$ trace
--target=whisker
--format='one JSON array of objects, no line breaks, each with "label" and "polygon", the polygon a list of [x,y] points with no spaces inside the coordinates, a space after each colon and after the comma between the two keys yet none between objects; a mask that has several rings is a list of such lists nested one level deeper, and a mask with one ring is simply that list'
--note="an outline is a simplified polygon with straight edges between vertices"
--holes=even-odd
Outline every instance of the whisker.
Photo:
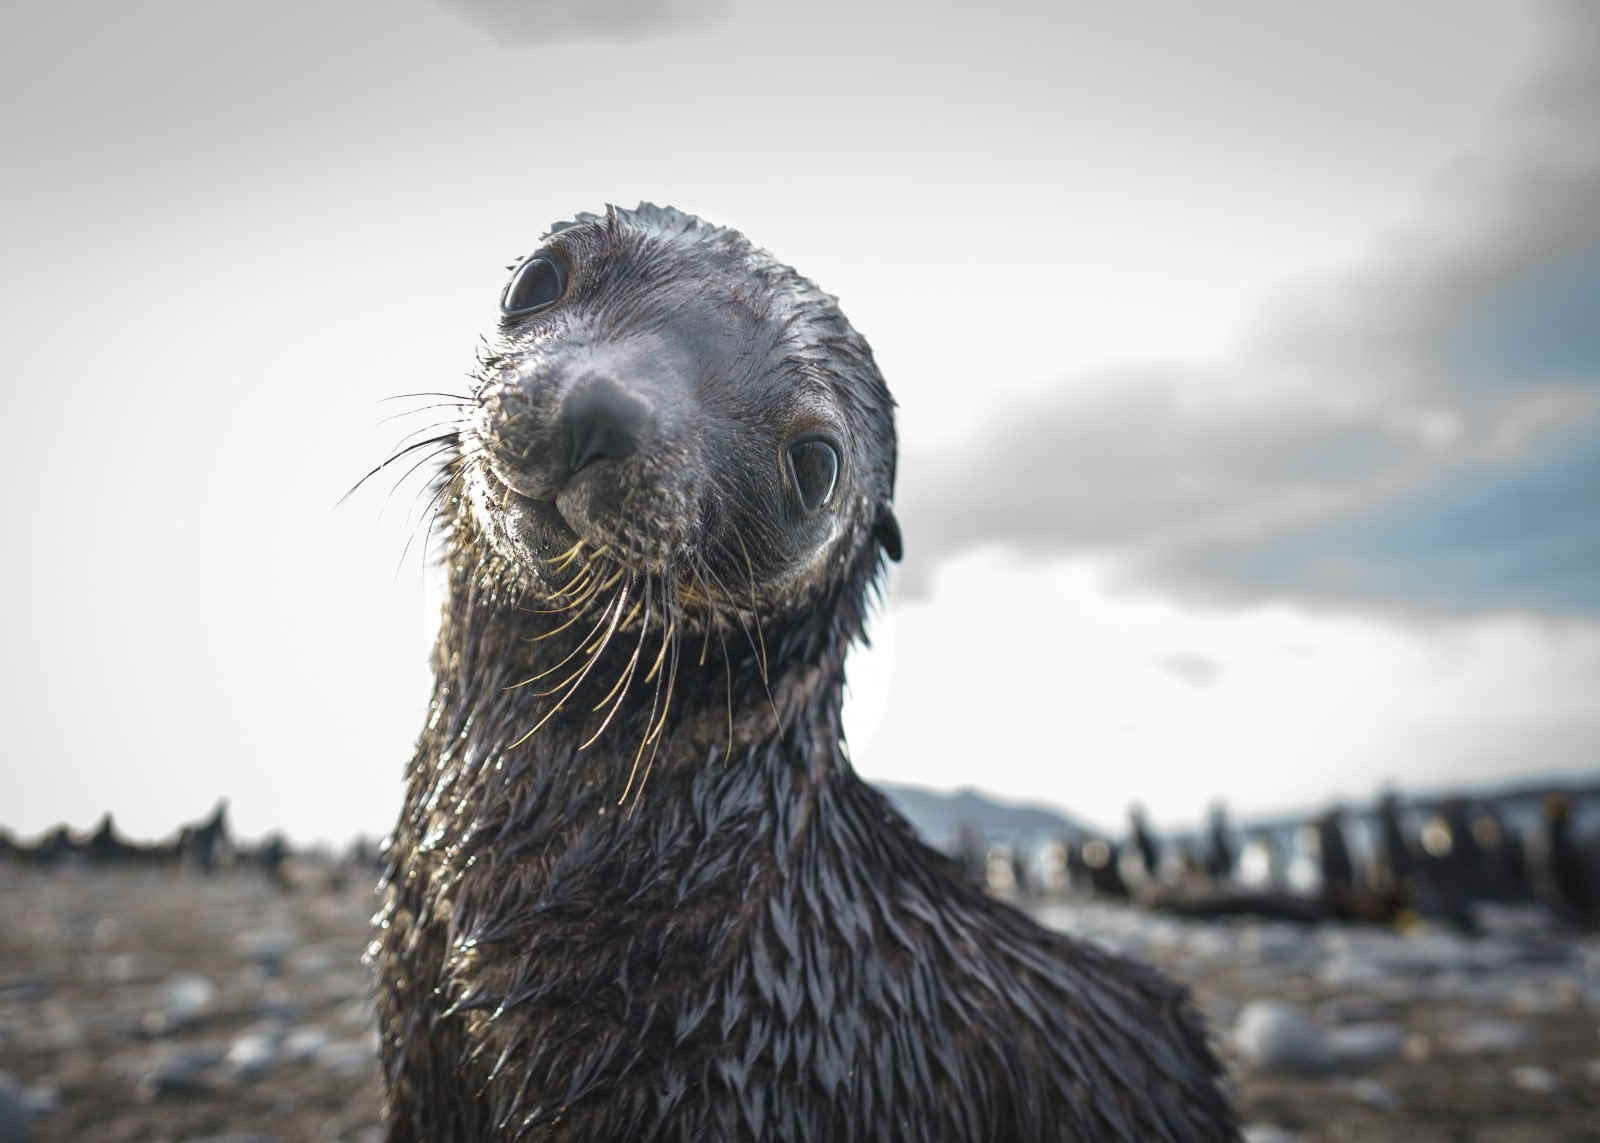
[{"label": "whisker", "polygon": [[446,398],[452,401],[470,405],[475,400],[469,395],[459,394],[446,391],[420,391],[411,393],[397,394],[378,399],[380,403],[389,403],[395,401],[435,397]]},{"label": "whisker", "polygon": [[[729,610],[739,624],[752,651],[758,651],[757,639],[760,635],[759,616],[752,615],[757,624],[756,636],[752,636],[749,626],[745,622],[739,607],[729,590],[709,564],[702,561],[705,570],[722,592],[727,602]],[[762,656],[761,669],[761,682],[780,736],[783,732],[782,721],[775,703],[766,674],[764,640],[760,645],[758,653]],[[723,648],[725,662],[728,666],[729,703],[731,725],[731,695],[732,671],[725,640]],[[730,729],[730,751],[732,738]]]},{"label": "whisker", "polygon": [[[409,478],[424,466],[453,451],[449,444],[439,445],[433,452],[426,454],[403,473],[395,482],[391,488],[386,500],[385,507]],[[384,509],[380,508],[380,516]]]},{"label": "whisker", "polygon": [[[530,637],[529,642],[535,642],[542,641],[569,629],[583,617],[584,613],[578,605],[574,603],[571,607],[543,613],[550,614],[558,614],[569,610],[574,612],[571,617],[552,630]],[[581,642],[587,642],[589,635],[585,637]],[[578,652],[574,650],[568,657]],[[516,686],[524,685],[520,683]],[[567,661],[563,658],[562,662]]]},{"label": "whisker", "polygon": [[593,709],[597,711],[606,705],[615,694],[616,702],[594,733],[579,746],[580,750],[592,744],[612,721],[624,703],[644,646],[648,625],[651,580],[645,579],[645,621],[641,625],[638,640],[626,666],[611,690]]},{"label": "whisker", "polygon": [[[626,602],[631,582],[622,587],[615,600],[613,609],[615,614],[611,625],[596,651],[572,681],[572,685],[557,701],[545,715],[527,732],[510,745],[509,749],[520,745],[533,735],[558,712],[566,701],[574,692],[587,674],[599,660],[599,651],[605,648],[616,628],[616,623]],[[542,692],[548,694],[553,692]]]},{"label": "whisker", "polygon": [[730,590],[709,564],[702,560],[703,569],[713,582],[716,590],[720,591],[731,613],[743,632],[752,652],[758,652],[757,640],[746,624],[742,613]]},{"label": "whisker", "polygon": [[378,425],[385,425],[427,412],[440,409],[464,409],[474,407],[475,403],[466,399],[461,400],[434,403],[390,414],[379,421]]},{"label": "whisker", "polygon": [[[652,740],[660,735],[666,724],[673,694],[678,666],[679,656],[676,622],[676,619],[668,629],[663,644],[663,654],[668,660],[666,693],[660,717],[647,737]],[[670,656],[665,655],[669,644],[671,649]],[[657,668],[661,665],[658,657]]]},{"label": "whisker", "polygon": [[755,578],[748,550],[737,527],[732,527],[733,534],[738,543],[747,568],[747,581],[750,592],[751,616],[756,628],[757,639],[760,644],[761,672],[764,685],[769,680],[767,654],[764,642],[755,587]]},{"label": "whisker", "polygon": [[417,450],[433,445],[452,443],[459,444],[459,431],[454,430],[422,441],[418,441],[399,449],[364,475],[339,499],[336,506],[344,503],[372,477],[403,457]]},{"label": "whisker", "polygon": [[[651,747],[644,773],[640,780],[639,788],[628,811],[630,819],[639,806],[662,741],[661,734],[666,724],[674,690],[678,661],[678,641],[673,636],[676,629],[676,616],[664,637],[663,654],[669,642],[672,649],[668,671],[665,697],[661,704],[661,714],[653,729],[648,730],[639,753],[647,742]],[[656,696],[660,696],[660,679],[658,675]],[[655,697],[652,701],[652,718],[655,711]],[[638,757],[636,753],[635,764],[637,769]],[[629,787],[633,777],[630,773]],[[626,788],[623,797],[628,797]]]},{"label": "whisker", "polygon": [[[634,778],[638,771],[639,761],[648,740],[648,735],[641,737],[639,748],[636,752],[635,757],[623,790],[617,804],[621,805],[625,802],[633,784]],[[655,577],[647,573],[645,577],[645,588],[648,599]],[[655,698],[653,696],[651,710],[646,720],[646,731],[654,716],[655,706]],[[641,628],[639,645],[636,649],[636,654],[643,646],[645,635],[645,629]],[[659,696],[659,682],[655,694]]]},{"label": "whisker", "polygon": [[[580,554],[585,546],[585,540],[580,537],[575,542],[567,551],[550,563],[553,570],[564,571],[569,564]],[[586,560],[586,569],[590,566]]]},{"label": "whisker", "polygon": [[[427,515],[427,525],[424,531],[424,550],[432,543],[433,528],[439,517],[438,507],[441,501],[458,491],[464,476],[463,471],[453,462],[442,471],[441,475],[448,473],[447,478],[440,480],[437,487],[422,511]],[[416,535],[414,528],[407,539],[396,567],[396,580],[402,569]]]},{"label": "whisker", "polygon": [[[611,612],[618,603],[616,598],[602,610],[599,620],[595,625],[577,644],[570,652],[555,664],[520,682],[507,686],[507,690],[517,689],[549,676],[584,651],[587,644],[610,621]],[[540,694],[548,694],[560,689],[560,685]],[[574,616],[564,627],[574,622],[581,616]],[[534,638],[539,639],[547,638],[551,632]]]},{"label": "whisker", "polygon": [[[588,567],[577,578],[590,577],[585,581],[586,585],[573,599],[559,607],[551,608],[528,608],[522,609],[537,614],[559,614],[580,606],[599,592],[610,590],[626,572],[619,565],[609,580],[602,583],[597,582],[599,573],[591,573]],[[563,592],[557,592],[558,597]]]}]

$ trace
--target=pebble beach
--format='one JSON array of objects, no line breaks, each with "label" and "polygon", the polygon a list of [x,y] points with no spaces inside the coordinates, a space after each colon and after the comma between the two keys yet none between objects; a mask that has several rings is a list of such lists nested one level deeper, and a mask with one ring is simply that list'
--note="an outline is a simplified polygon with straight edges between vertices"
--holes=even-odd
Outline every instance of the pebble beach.
[{"label": "pebble beach", "polygon": [[[376,903],[369,874],[307,865],[285,886],[253,870],[225,870],[208,877],[186,870],[81,866],[47,869],[0,868],[0,1143],[377,1143],[379,1106],[371,975],[361,961]],[[1343,923],[1308,926],[1254,919],[1190,920],[1119,904],[1075,900],[1029,904],[1041,922],[1155,964],[1187,983],[1210,1021],[1250,1143],[1379,1140],[1504,1142],[1600,1140],[1600,938],[1561,927],[1535,906],[1484,910],[1477,936],[1422,924],[1405,931]]]}]

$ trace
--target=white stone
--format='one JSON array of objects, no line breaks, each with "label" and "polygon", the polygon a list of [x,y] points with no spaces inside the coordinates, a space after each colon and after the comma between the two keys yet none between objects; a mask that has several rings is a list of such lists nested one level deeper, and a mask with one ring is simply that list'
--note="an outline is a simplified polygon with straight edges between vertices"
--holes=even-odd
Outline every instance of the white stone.
[{"label": "white stone", "polygon": [[216,1004],[218,993],[216,986],[207,977],[194,973],[177,973],[167,979],[163,984],[161,1005],[163,1014],[176,1024],[191,1023],[210,1013]]},{"label": "white stone", "polygon": [[260,1033],[249,1033],[235,1038],[230,1045],[225,1061],[232,1074],[244,1079],[254,1079],[264,1074],[278,1063],[279,1056],[277,1039],[271,1035]]},{"label": "white stone", "polygon": [[1554,1094],[1560,1090],[1560,1084],[1556,1076],[1547,1069],[1532,1065],[1511,1068],[1510,1077],[1514,1085],[1523,1090],[1543,1094]]}]

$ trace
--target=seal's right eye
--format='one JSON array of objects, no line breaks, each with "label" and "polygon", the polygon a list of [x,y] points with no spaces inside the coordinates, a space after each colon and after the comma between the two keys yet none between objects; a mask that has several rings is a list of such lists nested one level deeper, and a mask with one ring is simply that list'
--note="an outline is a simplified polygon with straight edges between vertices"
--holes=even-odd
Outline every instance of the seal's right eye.
[{"label": "seal's right eye", "polygon": [[836,484],[839,467],[839,453],[829,442],[817,439],[808,439],[792,445],[787,454],[795,488],[803,505],[808,512],[816,512],[831,500]]},{"label": "seal's right eye", "polygon": [[521,317],[549,307],[563,296],[566,286],[565,272],[556,258],[539,255],[528,258],[520,265],[506,289],[501,302],[502,312],[509,317]]}]

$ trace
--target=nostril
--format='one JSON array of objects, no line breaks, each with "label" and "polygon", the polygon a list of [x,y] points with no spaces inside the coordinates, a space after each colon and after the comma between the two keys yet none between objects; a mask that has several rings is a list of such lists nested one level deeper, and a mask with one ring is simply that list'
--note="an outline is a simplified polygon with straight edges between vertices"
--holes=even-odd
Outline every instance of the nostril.
[{"label": "nostril", "polygon": [[561,413],[562,423],[571,435],[572,445],[570,468],[574,474],[598,459],[627,457],[636,451],[640,442],[640,434],[647,418],[647,408],[644,403],[614,382],[603,377],[581,383],[568,397]]}]

